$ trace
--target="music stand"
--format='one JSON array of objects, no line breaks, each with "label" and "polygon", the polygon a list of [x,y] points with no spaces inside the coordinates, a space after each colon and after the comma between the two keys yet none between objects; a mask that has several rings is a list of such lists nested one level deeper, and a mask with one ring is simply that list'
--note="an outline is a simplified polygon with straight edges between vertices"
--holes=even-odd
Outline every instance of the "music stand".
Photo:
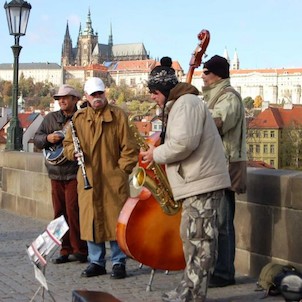
[{"label": "music stand", "polygon": [[49,258],[53,255],[57,248],[61,246],[61,239],[68,230],[69,228],[63,215],[51,221],[48,225],[45,231],[36,238],[31,244],[27,246],[27,253],[31,262],[34,267],[35,278],[39,281],[40,287],[36,291],[30,301],[32,302],[41,289],[42,291],[42,298],[44,302],[44,296],[45,290],[49,295],[51,299],[55,302],[55,300],[52,294],[48,288],[46,277],[47,258]]}]

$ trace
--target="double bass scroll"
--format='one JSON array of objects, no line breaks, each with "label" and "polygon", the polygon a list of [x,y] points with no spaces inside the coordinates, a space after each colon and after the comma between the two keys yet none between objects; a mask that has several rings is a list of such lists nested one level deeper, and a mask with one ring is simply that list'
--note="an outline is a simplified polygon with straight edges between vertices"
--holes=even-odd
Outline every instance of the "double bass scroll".
[{"label": "double bass scroll", "polygon": [[205,53],[209,43],[210,39],[210,34],[208,30],[204,29],[197,36],[200,42],[194,51],[191,58],[189,65],[190,65],[189,70],[187,74],[186,81],[187,83],[191,83],[193,74],[194,74],[194,70],[200,66],[202,62],[202,58]]}]

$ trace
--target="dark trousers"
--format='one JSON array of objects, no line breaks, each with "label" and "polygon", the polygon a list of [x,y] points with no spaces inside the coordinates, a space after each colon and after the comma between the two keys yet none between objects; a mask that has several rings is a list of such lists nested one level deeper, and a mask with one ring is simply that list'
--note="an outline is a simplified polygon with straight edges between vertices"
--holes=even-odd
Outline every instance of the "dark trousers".
[{"label": "dark trousers", "polygon": [[218,246],[218,256],[217,261],[214,272],[214,275],[221,277],[227,280],[233,280],[235,275],[234,261],[235,259],[235,230],[234,226],[235,206],[235,192],[226,189],[224,197],[222,199],[218,208],[218,221],[219,225]]},{"label": "dark trousers", "polygon": [[79,212],[78,200],[77,187],[77,179],[67,181],[55,180],[51,180],[52,194],[52,198],[54,213],[54,218],[64,215],[66,221],[70,229],[66,233],[62,239],[62,245],[60,253],[62,255],[77,254],[75,253],[87,255],[87,242],[80,239]]}]

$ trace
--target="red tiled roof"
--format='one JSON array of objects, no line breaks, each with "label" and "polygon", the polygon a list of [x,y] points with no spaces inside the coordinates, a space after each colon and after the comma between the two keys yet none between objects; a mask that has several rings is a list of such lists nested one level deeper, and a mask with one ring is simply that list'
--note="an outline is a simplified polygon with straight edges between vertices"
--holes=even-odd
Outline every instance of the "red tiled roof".
[{"label": "red tiled roof", "polygon": [[64,66],[64,69],[67,70],[91,70],[107,72],[108,68],[102,64],[90,64],[92,65],[82,66]]},{"label": "red tiled roof", "polygon": [[108,68],[101,64],[93,64],[86,66],[86,70],[95,70],[100,71],[107,72]]},{"label": "red tiled roof", "polygon": [[[180,65],[178,61],[173,61],[172,64],[172,68],[176,71],[181,71],[182,69],[182,67]],[[160,62],[158,62],[157,61],[156,66],[160,65]]]},{"label": "red tiled roof", "polygon": [[247,166],[249,167],[262,168],[275,169],[274,167],[268,164],[263,161],[250,161],[252,160],[248,161]]},{"label": "red tiled roof", "polygon": [[[154,67],[159,65],[161,64],[157,61],[152,59],[147,59],[149,60],[142,60],[122,61],[118,61],[113,70],[115,71],[130,70],[134,71],[135,70],[143,72],[148,72],[154,68]],[[178,61],[173,61],[172,64],[172,68],[174,68],[176,72],[177,71],[182,71],[182,69]]]},{"label": "red tiled roof", "polygon": [[290,109],[279,108],[280,114],[281,114],[284,125],[285,126],[298,125],[302,125],[302,106],[300,105],[293,105],[293,107],[294,108]]},{"label": "red tiled roof", "polygon": [[136,70],[144,72],[148,72],[156,66],[156,61],[154,60],[148,59],[150,60],[141,60],[123,61],[118,61],[114,69],[115,71],[128,70]]},{"label": "red tiled roof", "polygon": [[297,125],[302,125],[302,105],[292,105],[292,109],[288,109],[281,107],[275,107],[271,106],[260,113],[259,113],[257,117],[253,119],[249,122],[249,128],[265,128],[280,129],[286,126]]},{"label": "red tiled roof", "polygon": [[33,113],[19,113],[18,116],[21,126],[24,130],[25,127],[27,129],[30,125],[37,117],[39,114],[40,113],[36,113],[32,112]]}]

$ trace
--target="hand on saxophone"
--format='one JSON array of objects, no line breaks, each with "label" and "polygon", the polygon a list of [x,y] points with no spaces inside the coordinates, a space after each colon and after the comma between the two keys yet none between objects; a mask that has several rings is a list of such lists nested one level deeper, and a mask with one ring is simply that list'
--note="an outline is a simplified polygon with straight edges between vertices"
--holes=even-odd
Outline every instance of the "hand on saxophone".
[{"label": "hand on saxophone", "polygon": [[141,149],[140,154],[142,161],[142,163],[147,164],[153,162],[153,152],[156,147],[153,145],[152,144],[148,145],[149,147],[149,149],[145,151]]}]

